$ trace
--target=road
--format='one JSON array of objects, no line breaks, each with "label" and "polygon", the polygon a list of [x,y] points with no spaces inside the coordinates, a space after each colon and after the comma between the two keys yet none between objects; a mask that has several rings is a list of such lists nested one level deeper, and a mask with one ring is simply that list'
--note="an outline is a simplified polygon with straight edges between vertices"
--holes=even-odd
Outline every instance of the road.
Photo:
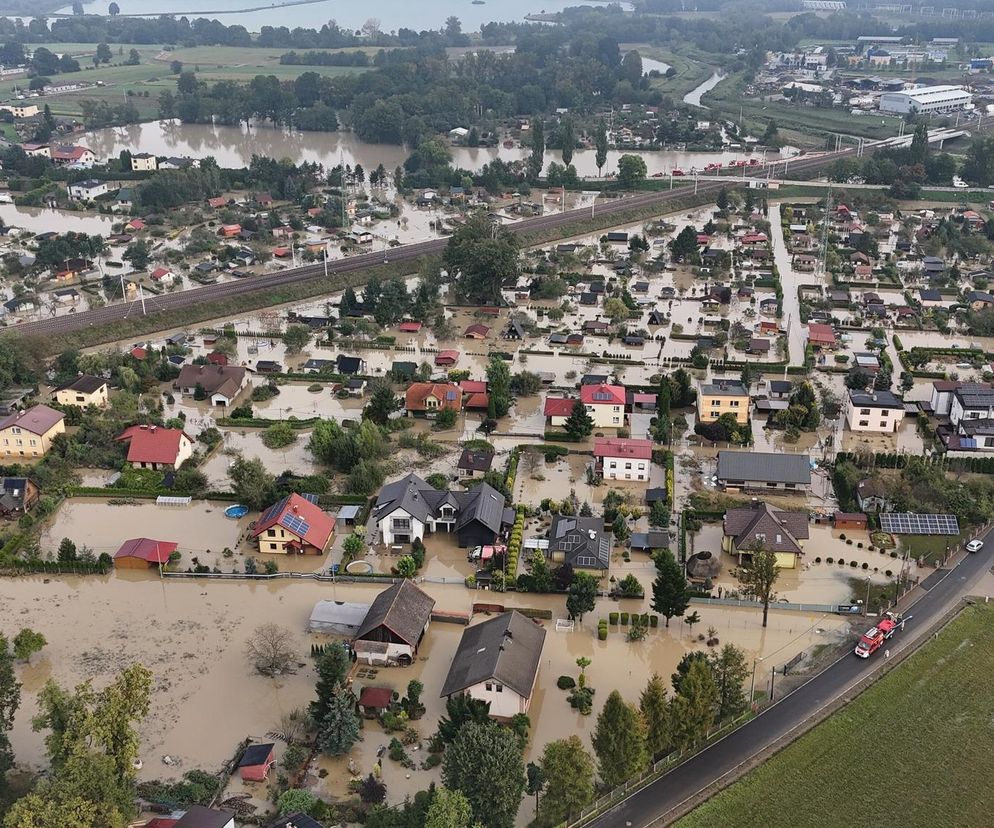
[{"label": "road", "polygon": [[[819,711],[842,696],[881,666],[885,654],[880,651],[866,660],[848,654],[738,729],[653,782],[595,820],[585,824],[591,828],[615,828],[620,825],[635,828],[653,828],[667,824],[680,815],[680,807],[712,784],[731,783],[734,770],[799,727]],[[922,644],[930,631],[994,564],[994,532],[993,528],[984,536],[985,547],[981,553],[966,555],[956,567],[930,576],[928,591],[904,612],[914,615],[905,632],[893,638],[889,649],[895,654]]]}]

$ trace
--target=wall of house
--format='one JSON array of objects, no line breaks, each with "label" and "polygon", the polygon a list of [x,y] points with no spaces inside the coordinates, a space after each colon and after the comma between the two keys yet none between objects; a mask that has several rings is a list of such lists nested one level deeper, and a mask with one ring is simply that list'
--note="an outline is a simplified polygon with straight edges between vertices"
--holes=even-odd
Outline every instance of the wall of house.
[{"label": "wall of house", "polygon": [[387,644],[385,652],[365,652],[357,650],[356,655],[357,661],[371,665],[384,665],[397,662],[403,656],[405,656],[413,661],[415,654],[415,650],[410,645],[392,642]]},{"label": "wall of house", "polygon": [[730,413],[735,415],[737,424],[747,424],[749,415],[749,397],[726,395],[707,395],[701,394],[698,403],[698,418],[703,422],[714,422],[722,415]]},{"label": "wall of house", "polygon": [[994,417],[994,411],[991,407],[983,408],[974,408],[966,409],[959,398],[953,395],[951,398],[949,413],[950,422],[954,425],[958,425],[962,420],[977,419],[986,419]]},{"label": "wall of house", "polygon": [[648,481],[650,472],[650,461],[645,459],[603,457],[603,479],[610,480],[625,480]]},{"label": "wall of house", "polygon": [[43,435],[38,435],[28,431],[16,425],[12,425],[0,432],[0,452],[9,457],[40,457],[47,453],[55,436],[65,432],[65,422],[61,420]]},{"label": "wall of house", "polygon": [[624,426],[624,406],[620,405],[604,404],[589,405],[589,403],[586,407],[595,427],[613,427],[617,428]]},{"label": "wall of house", "polygon": [[523,698],[508,686],[499,684],[494,680],[478,683],[466,689],[466,693],[473,698],[490,703],[490,715],[495,718],[502,719],[509,719],[519,713],[527,713],[530,700]]},{"label": "wall of house", "polygon": [[[426,526],[419,520],[410,516],[405,510],[399,509],[394,511],[378,522],[378,527],[383,544],[392,544],[396,542],[395,538],[399,535],[408,535],[412,542],[414,538],[423,539]],[[394,529],[394,521],[405,519],[410,520],[410,529]]]},{"label": "wall of house", "polygon": [[91,393],[84,393],[66,389],[56,392],[56,400],[59,404],[72,406],[85,407],[91,406],[103,407],[107,405],[108,401],[108,390],[107,385],[103,385],[100,389]]},{"label": "wall of house", "polygon": [[552,427],[561,427],[565,426],[568,416],[550,416],[548,419],[549,425]]},{"label": "wall of house", "polygon": [[114,558],[114,567],[120,569],[146,570],[155,565],[141,558],[129,557]]},{"label": "wall of house", "polygon": [[904,417],[904,408],[883,409],[875,407],[865,407],[853,406],[852,402],[847,402],[847,425],[851,431],[858,432],[892,433],[897,431]]},{"label": "wall of house", "polygon": [[462,548],[480,545],[488,545],[494,543],[497,535],[491,530],[477,521],[474,520],[462,528],[458,533],[458,545]]}]

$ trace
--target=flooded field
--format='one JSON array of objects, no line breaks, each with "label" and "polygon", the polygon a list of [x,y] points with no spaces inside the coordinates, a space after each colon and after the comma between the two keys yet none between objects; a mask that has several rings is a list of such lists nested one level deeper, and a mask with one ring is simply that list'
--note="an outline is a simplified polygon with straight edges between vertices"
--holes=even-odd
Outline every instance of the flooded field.
[{"label": "flooded field", "polygon": [[228,475],[229,467],[239,453],[250,459],[255,458],[260,459],[269,470],[275,473],[285,469],[289,469],[300,475],[309,475],[319,471],[307,446],[311,432],[300,430],[295,443],[282,449],[269,449],[262,443],[261,432],[257,429],[222,429],[223,438],[223,447],[216,450],[199,469],[207,476],[210,487],[216,490],[226,490],[230,488],[231,481]]},{"label": "flooded field", "polygon": [[[147,664],[155,675],[151,713],[141,726],[141,779],[174,778],[195,766],[215,770],[247,735],[261,739],[278,725],[280,716],[311,701],[315,677],[307,652],[313,638],[304,631],[314,601],[325,598],[369,603],[382,586],[279,581],[270,583],[161,581],[138,572],[124,578],[113,575],[86,579],[28,578],[0,581],[0,599],[8,612],[46,636],[49,645],[21,674],[25,692],[11,737],[19,762],[36,766],[43,761],[42,735],[30,732],[30,718],[36,711],[35,693],[49,676],[66,685],[90,678],[100,687],[120,668],[137,661]],[[554,683],[559,674],[577,675],[576,657],[590,657],[589,683],[597,689],[594,714],[612,688],[634,701],[652,671],[667,677],[685,652],[700,646],[680,623],[653,631],[643,643],[629,645],[616,627],[605,642],[596,640],[596,620],[619,606],[605,598],[573,633],[557,633],[549,621],[538,689],[531,706],[532,733],[525,760],[535,760],[545,743],[571,731],[588,740],[596,719],[574,713]],[[771,612],[769,628],[761,629],[756,612],[703,607],[698,631],[714,625],[721,642],[742,645],[750,659],[763,655],[779,664],[806,648],[831,641],[846,625],[842,618]],[[381,669],[368,683],[402,690],[412,677],[424,681],[427,715],[415,725],[423,738],[433,733],[443,706],[438,695],[461,634],[461,627],[433,623],[414,667]],[[255,626],[270,621],[290,629],[301,660],[296,674],[274,680],[251,674],[242,652]],[[389,802],[397,802],[437,778],[436,772],[406,771],[383,757]],[[436,598],[438,609],[467,613],[476,595],[460,586],[420,585]],[[363,740],[352,753],[360,773],[371,771],[377,746],[389,741],[376,724],[366,724]],[[313,781],[318,795],[341,795],[347,781],[345,760],[319,761],[330,775]],[[503,596],[509,605],[552,608],[554,618],[565,615],[561,596]],[[518,817],[523,826],[533,814],[527,801]],[[633,612],[644,608],[639,601],[625,601],[622,608]],[[163,764],[166,755],[177,764]]]}]

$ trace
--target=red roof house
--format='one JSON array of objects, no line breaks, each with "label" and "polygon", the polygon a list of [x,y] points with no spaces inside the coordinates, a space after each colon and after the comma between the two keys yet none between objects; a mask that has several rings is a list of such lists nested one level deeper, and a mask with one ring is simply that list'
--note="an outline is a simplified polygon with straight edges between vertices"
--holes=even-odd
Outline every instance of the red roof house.
[{"label": "red roof house", "polygon": [[236,236],[241,232],[242,228],[240,224],[225,224],[227,225],[222,225],[218,232],[219,235],[225,238],[231,238]]},{"label": "red roof house", "polygon": [[576,399],[570,398],[548,397],[545,402],[544,409],[544,415],[549,425],[556,426],[562,426],[570,415],[576,403]]},{"label": "red roof house", "polygon": [[266,780],[270,767],[275,764],[274,743],[249,745],[243,753],[238,766],[239,775],[243,781],[249,781],[262,782]]},{"label": "red roof house", "polygon": [[174,274],[171,269],[164,267],[156,267],[151,274],[151,278],[155,281],[172,281]]},{"label": "red roof house", "polygon": [[227,204],[227,200],[223,197],[214,197],[207,200],[208,205],[212,208],[217,209],[223,207]]},{"label": "red roof house", "polygon": [[457,350],[445,349],[438,352],[435,357],[435,364],[441,366],[453,365],[458,361],[459,355],[459,351]]},{"label": "red roof house", "polygon": [[229,358],[225,353],[219,352],[213,352],[208,354],[206,358],[208,364],[217,365],[223,367],[227,366],[229,363]]},{"label": "red roof house", "polygon": [[393,690],[389,688],[368,686],[363,688],[360,694],[358,702],[361,712],[367,717],[372,718],[388,709],[392,702]]},{"label": "red roof house", "polygon": [[449,383],[414,382],[410,385],[405,393],[405,408],[408,413],[415,416],[434,416],[439,410],[450,409],[457,411],[461,410],[463,392],[456,384]]},{"label": "red roof house", "polygon": [[283,246],[273,248],[273,256],[277,258],[285,258],[291,256],[291,248]]},{"label": "red roof house", "polygon": [[582,385],[580,389],[580,397],[594,423],[595,427],[623,427],[625,423],[626,392],[624,387],[603,383],[595,385]]},{"label": "red roof house", "polygon": [[473,339],[484,339],[489,335],[490,329],[488,326],[477,323],[468,326],[464,333],[465,337]]},{"label": "red roof house", "polygon": [[259,552],[274,554],[322,554],[332,542],[336,522],[335,518],[322,510],[317,504],[317,497],[313,495],[304,495],[293,493],[269,507],[261,516],[252,530],[252,536],[258,540]]},{"label": "red roof house", "polygon": [[177,549],[178,544],[174,542],[160,541],[147,538],[134,538],[124,542],[115,554],[114,559],[115,568],[125,568],[144,569],[161,565],[168,563],[170,555]]},{"label": "red roof house", "polygon": [[809,323],[808,328],[808,342],[814,347],[830,349],[837,347],[837,342],[835,332],[831,325],[819,323]]},{"label": "red roof house", "polygon": [[649,481],[653,443],[649,440],[620,438],[596,438],[594,448],[597,470],[605,479],[643,481]]},{"label": "red roof house", "polygon": [[147,355],[147,349],[140,347],[135,347],[130,351],[130,355],[137,360],[141,361],[145,359]]},{"label": "red roof house", "polygon": [[594,456],[599,458],[608,457],[626,458],[647,460],[651,458],[653,444],[651,440],[637,439],[601,437],[595,439]]},{"label": "red roof house", "polygon": [[127,229],[138,231],[145,229],[146,225],[142,219],[136,218],[129,221],[126,226]]},{"label": "red roof house", "polygon": [[152,425],[134,425],[125,430],[116,440],[128,443],[128,461],[135,468],[146,468],[156,470],[169,468],[178,469],[182,463],[193,454],[193,442],[181,429],[165,428]]},{"label": "red roof house", "polygon": [[483,381],[470,380],[466,379],[459,382],[459,386],[464,394],[485,393],[488,391],[487,382]]},{"label": "red roof house", "polygon": [[424,323],[418,321],[402,321],[399,326],[399,331],[406,333],[419,333]]}]

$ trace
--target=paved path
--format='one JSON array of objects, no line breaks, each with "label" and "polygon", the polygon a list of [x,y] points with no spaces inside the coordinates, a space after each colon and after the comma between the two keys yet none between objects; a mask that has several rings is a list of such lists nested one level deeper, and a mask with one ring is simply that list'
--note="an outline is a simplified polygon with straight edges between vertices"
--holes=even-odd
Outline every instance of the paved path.
[{"label": "paved path", "polygon": [[[796,728],[824,707],[840,697],[880,666],[884,653],[880,651],[865,661],[851,655],[842,658],[740,728],[655,781],[588,825],[603,828],[622,826],[641,828],[666,825],[675,817],[669,814],[709,785],[720,782],[742,764]],[[977,554],[968,554],[940,580],[926,579],[922,586],[928,590],[908,611],[913,617],[904,633],[899,633],[890,644],[890,651],[896,654],[919,645],[947,612],[969,592],[994,563],[994,528],[985,535],[985,549]]]}]

